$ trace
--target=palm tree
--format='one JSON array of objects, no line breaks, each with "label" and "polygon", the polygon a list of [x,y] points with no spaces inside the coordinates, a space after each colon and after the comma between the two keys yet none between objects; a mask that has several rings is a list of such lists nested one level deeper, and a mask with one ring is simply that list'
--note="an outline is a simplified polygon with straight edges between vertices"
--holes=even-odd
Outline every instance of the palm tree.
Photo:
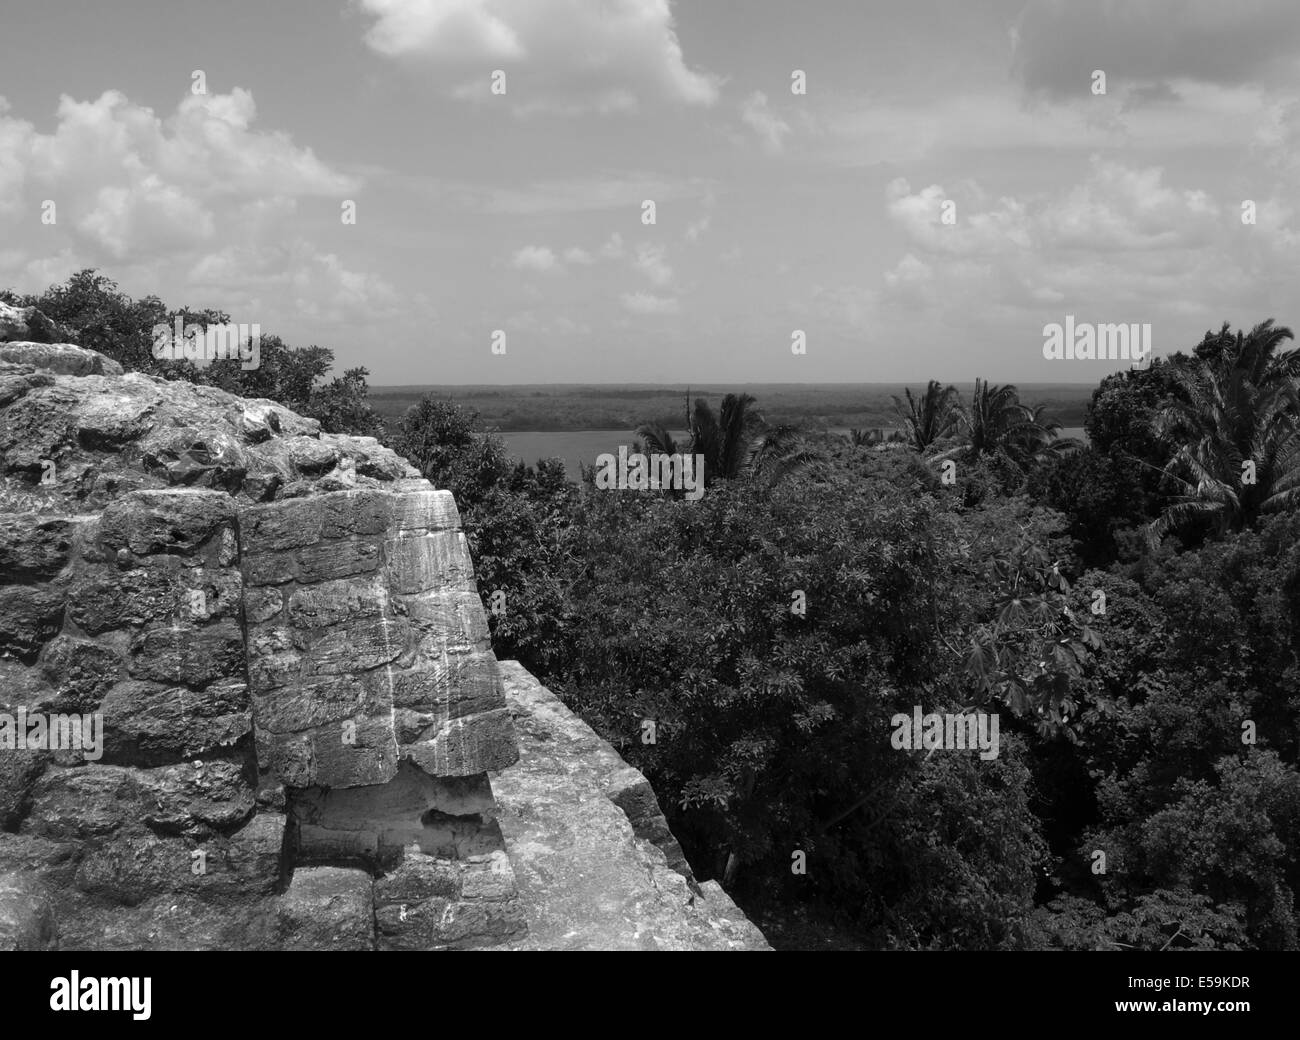
[{"label": "palm tree", "polygon": [[1017,441],[1016,448],[1021,460],[1032,459],[1036,461],[1083,448],[1083,443],[1077,438],[1060,438],[1061,422],[1057,419],[1046,414],[1047,405],[1040,404],[1033,407],[1029,414],[1030,421]]},{"label": "palm tree", "polygon": [[1289,327],[1275,325],[1271,318],[1255,326],[1248,334],[1238,330],[1235,336],[1231,333],[1229,323],[1225,322],[1217,335],[1207,331],[1201,343],[1195,348],[1194,357],[1210,364],[1244,369],[1250,382],[1259,387],[1280,380],[1292,380],[1300,375],[1300,351],[1291,351],[1278,355],[1277,351],[1285,341],[1295,338]]},{"label": "palm tree", "polygon": [[710,474],[716,479],[734,479],[741,475],[749,456],[751,444],[762,425],[762,419],[751,407],[757,400],[748,394],[726,394],[717,417],[704,399],[696,399],[691,424],[691,451],[704,456],[706,474]]},{"label": "palm tree", "polygon": [[961,453],[971,462],[983,456],[1002,457],[1022,469],[1030,462],[1049,455],[1078,448],[1082,445],[1074,438],[1059,438],[1060,422],[1047,417],[1045,404],[1031,408],[1019,402],[1018,389],[1014,384],[998,386],[977,378],[969,409],[958,400],[956,407],[962,440],[960,445],[931,457],[930,461],[946,459]]},{"label": "palm tree", "polygon": [[930,380],[924,393],[918,399],[913,398],[910,388],[904,388],[908,408],[903,408],[903,402],[895,395],[893,400],[907,443],[923,455],[936,442],[952,433],[958,424],[957,390],[952,386],[942,387],[938,380]]},{"label": "palm tree", "polygon": [[752,442],[762,420],[750,407],[757,401],[748,394],[727,394],[723,399],[720,414],[716,416],[706,401],[696,398],[693,412],[688,412],[688,441],[686,446],[679,445],[661,423],[643,424],[637,431],[638,436],[644,438],[647,450],[668,455],[682,453],[703,456],[705,484],[717,479],[733,479],[741,474],[749,455]]},{"label": "palm tree", "polygon": [[660,423],[643,424],[637,431],[649,451],[666,454],[684,453],[703,456],[705,486],[716,480],[732,480],[747,474],[764,477],[773,484],[821,457],[804,443],[796,428],[789,426],[766,427],[761,417],[752,407],[757,401],[750,394],[725,395],[717,415],[705,400],[696,398],[693,411],[688,411],[688,442],[680,445]]},{"label": "palm tree", "polygon": [[1278,346],[1294,336],[1288,327],[1274,327],[1271,319],[1233,338],[1226,324],[1217,337],[1208,334],[1197,350],[1199,365],[1174,372],[1173,401],[1156,415],[1155,432],[1177,448],[1164,470],[1182,493],[1146,531],[1153,545],[1166,532],[1192,519],[1208,519],[1217,533],[1240,530],[1253,524],[1260,514],[1300,505],[1300,391],[1297,387],[1300,351],[1277,355]]},{"label": "palm tree", "polygon": [[[644,451],[672,455],[679,454],[682,450],[667,429],[661,423],[648,423],[641,426],[636,430],[638,437],[645,439]],[[634,452],[642,452],[642,443],[638,440],[633,443]]]},{"label": "palm tree", "polygon": [[795,426],[782,424],[763,428],[748,453],[746,468],[751,475],[765,480],[771,486],[791,475],[822,459],[823,455],[805,441],[801,431]]},{"label": "palm tree", "polygon": [[969,409],[958,400],[957,404],[958,422],[963,444],[937,457],[944,457],[960,452],[973,461],[984,455],[1001,455],[1014,458],[1019,452],[1019,446],[1034,436],[1031,427],[1033,413],[1019,401],[1017,388],[1013,385],[996,386],[977,377]]}]

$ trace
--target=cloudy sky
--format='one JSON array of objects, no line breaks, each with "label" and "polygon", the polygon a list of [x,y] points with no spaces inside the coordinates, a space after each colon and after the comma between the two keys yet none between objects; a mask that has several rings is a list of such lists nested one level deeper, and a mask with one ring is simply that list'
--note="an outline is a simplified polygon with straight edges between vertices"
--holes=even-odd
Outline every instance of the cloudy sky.
[{"label": "cloudy sky", "polygon": [[[1042,360],[1043,324],[1056,321],[1151,322],[1156,354],[1189,348],[1206,328],[1273,318],[1300,326],[1296,273],[1300,249],[1300,6],[1295,0],[358,0],[0,0],[0,286],[35,292],[85,266],[100,268],[134,296],[156,293],[171,305],[215,306],[296,344],[332,347],[341,366],[368,365],[373,383],[957,381],[975,378],[1095,382],[1113,364]],[[807,354],[791,354],[792,330],[806,332]],[[507,331],[505,356],[490,352],[495,329]],[[56,202],[57,224],[41,223],[44,201]],[[1256,224],[1242,223],[1242,201],[1255,202]],[[344,200],[356,202],[356,224],[341,221]],[[643,224],[643,201],[656,202],[656,223]],[[1094,70],[1104,70],[1106,94],[1094,94]],[[505,72],[505,94],[491,92],[495,71]]]}]

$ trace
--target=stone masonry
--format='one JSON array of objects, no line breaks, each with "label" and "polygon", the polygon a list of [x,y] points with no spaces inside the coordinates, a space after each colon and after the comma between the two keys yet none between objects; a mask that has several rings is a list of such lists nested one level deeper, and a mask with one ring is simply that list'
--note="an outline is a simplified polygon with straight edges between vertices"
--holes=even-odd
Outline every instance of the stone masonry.
[{"label": "stone masonry", "polygon": [[4,712],[99,713],[103,719],[103,757],[89,762],[81,751],[0,751],[0,814],[24,841],[0,843],[0,865],[18,866],[25,881],[73,891],[77,900],[126,906],[183,893],[212,908],[285,893],[280,916],[292,918],[298,888],[319,885],[316,868],[362,867],[377,932],[363,947],[427,949],[486,944],[520,934],[524,926],[486,772],[514,764],[519,754],[452,495],[425,487],[400,492],[361,488],[244,507],[223,492],[185,488],[129,492],[96,516],[0,513],[0,558],[8,581],[0,589],[0,671],[7,680]]},{"label": "stone masonry", "polygon": [[464,536],[450,492],[359,490],[248,507],[239,515],[253,721],[262,786],[284,785],[297,842],[296,863],[359,863],[385,875],[374,891],[381,946],[426,948],[514,935],[523,924],[513,900],[513,879],[497,825],[489,815],[494,801],[486,773],[515,763],[518,752]]}]

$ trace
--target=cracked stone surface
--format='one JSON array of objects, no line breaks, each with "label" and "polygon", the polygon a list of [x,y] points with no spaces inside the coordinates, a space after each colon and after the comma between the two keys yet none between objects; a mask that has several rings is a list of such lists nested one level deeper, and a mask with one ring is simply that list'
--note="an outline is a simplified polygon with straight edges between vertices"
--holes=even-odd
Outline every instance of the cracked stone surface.
[{"label": "cracked stone surface", "polygon": [[[520,747],[518,764],[490,775],[500,822],[528,926],[528,935],[496,949],[655,950],[769,950],[766,940],[715,881],[694,888],[694,880],[670,865],[668,856],[650,837],[641,837],[616,799],[628,800],[625,792],[647,781],[516,661],[499,664]],[[664,823],[662,829],[677,857],[681,852]],[[659,831],[652,822],[642,821],[645,834]]]}]

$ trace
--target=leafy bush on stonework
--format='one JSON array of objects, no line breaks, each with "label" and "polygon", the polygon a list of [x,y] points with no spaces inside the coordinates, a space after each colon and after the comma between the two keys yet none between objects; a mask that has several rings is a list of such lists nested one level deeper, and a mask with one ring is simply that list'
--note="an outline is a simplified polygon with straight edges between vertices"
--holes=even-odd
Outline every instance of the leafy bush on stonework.
[{"label": "leafy bush on stonework", "polygon": [[303,348],[290,347],[271,332],[260,335],[260,367],[246,370],[237,362],[224,360],[200,366],[188,360],[157,359],[153,355],[153,328],[162,323],[173,329],[178,317],[184,324],[206,326],[230,323],[230,315],[214,309],[169,308],[155,295],[136,300],[121,291],[113,280],[89,268],[33,297],[9,293],[13,305],[35,306],[43,317],[59,324],[75,344],[93,349],[119,362],[126,371],[138,371],[162,378],[215,386],[240,396],[268,398],[302,414],[320,420],[325,432],[380,437],[385,425],[367,403],[367,369],[355,367],[326,385],[323,381],[333,366],[334,352],[314,345]]}]

